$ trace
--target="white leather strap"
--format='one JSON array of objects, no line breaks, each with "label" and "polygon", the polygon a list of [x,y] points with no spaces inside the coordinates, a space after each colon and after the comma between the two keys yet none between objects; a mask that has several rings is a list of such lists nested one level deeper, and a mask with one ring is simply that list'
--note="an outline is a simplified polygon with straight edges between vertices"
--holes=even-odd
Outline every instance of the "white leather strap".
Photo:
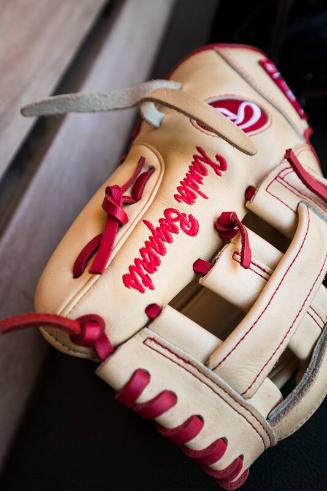
[{"label": "white leather strap", "polygon": [[151,330],[157,333],[163,337],[168,341],[183,350],[187,353],[195,358],[199,361],[204,363],[212,352],[222,342],[217,337],[178,311],[166,304],[163,308],[160,314],[151,324]]},{"label": "white leather strap", "polygon": [[[160,335],[163,339],[193,358],[199,362],[205,364],[210,354],[223,342],[205,329],[184,315],[166,304],[160,314],[150,325],[151,331]],[[255,395],[248,402],[264,416],[267,416],[273,407],[281,400],[282,396],[275,384],[267,378]]]},{"label": "white leather strap", "polygon": [[200,284],[222,297],[246,313],[254,303],[261,291],[264,287],[268,278],[267,271],[272,271],[277,266],[283,254],[258,235],[247,228],[252,254],[252,260],[249,269],[243,268],[240,264],[241,238],[237,236],[219,252],[213,267],[205,276],[200,279]]},{"label": "white leather strap", "polygon": [[225,140],[233,146],[245,153],[251,155],[255,155],[257,151],[255,146],[251,139],[240,129],[227,118],[213,109],[210,105],[188,93],[171,89],[158,89],[143,97],[142,101],[152,102],[156,104],[161,104],[173,109],[198,122],[205,126],[206,128]]},{"label": "white leather strap", "polygon": [[[327,212],[327,206],[321,199],[304,185],[295,173],[287,160],[283,160],[280,165],[274,168],[263,181],[252,199],[247,204],[248,209],[288,237],[292,237],[295,231],[297,222],[297,209],[299,202],[306,201],[321,210],[322,213]],[[295,152],[304,167],[314,175],[315,179],[319,180],[323,179],[308,165],[313,165],[311,161],[307,162],[307,147],[300,146]],[[312,151],[309,155],[312,155]]]},{"label": "white leather strap", "polygon": [[[326,223],[315,210],[305,204],[300,204],[298,211],[299,221],[297,230],[291,245],[274,272],[254,306],[238,326],[210,357],[209,366],[223,377],[229,377],[230,373],[235,373],[234,386],[244,397],[249,398],[254,394],[265,378],[270,372],[289,342],[300,323],[318,290],[327,270],[327,244]],[[292,302],[290,302],[289,292],[293,293]],[[318,243],[320,247],[313,248],[312,244]]]},{"label": "white leather strap", "polygon": [[[282,253],[255,233],[248,229],[248,233],[252,254],[251,264],[247,269],[241,266],[240,260],[241,241],[239,235],[222,249],[213,267],[205,276],[200,279],[200,283],[239,308],[247,313],[254,304],[270,279],[275,269],[282,257]],[[305,360],[310,353],[323,329],[326,319],[327,292],[324,287],[320,286],[315,297],[289,342],[288,348],[299,358]],[[226,376],[229,383],[234,386],[235,373],[232,371]]]}]

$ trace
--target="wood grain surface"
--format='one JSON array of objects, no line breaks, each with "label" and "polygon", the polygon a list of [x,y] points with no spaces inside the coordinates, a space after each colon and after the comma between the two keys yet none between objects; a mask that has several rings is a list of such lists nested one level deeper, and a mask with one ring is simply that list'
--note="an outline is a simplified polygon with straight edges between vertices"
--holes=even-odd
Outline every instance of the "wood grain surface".
[{"label": "wood grain surface", "polygon": [[[70,115],[64,118],[47,149],[42,149],[42,160],[0,240],[1,281],[0,286],[0,316],[4,316],[31,310],[36,282],[49,256],[69,225],[100,184],[104,181],[118,163],[126,144],[135,115],[133,109],[108,114]],[[83,82],[79,90],[85,91],[99,90],[103,91],[132,85],[144,81],[149,76],[175,0],[127,0],[118,3],[108,18],[103,19],[99,25],[103,38],[101,46],[85,55],[91,58],[80,69],[88,68],[88,73],[82,73],[80,78]],[[0,385],[1,389],[0,406],[0,459],[1,463],[41,365],[45,350],[43,342],[37,333],[28,332],[0,338]],[[33,158],[40,160],[37,150]],[[41,93],[35,96],[44,95],[44,86]]]},{"label": "wood grain surface", "polygon": [[59,81],[81,42],[85,37],[106,0],[0,0],[0,65],[1,69],[0,90],[0,176],[8,166],[17,149],[33,123],[32,120],[22,118],[19,112],[21,105],[42,95],[51,93]]}]

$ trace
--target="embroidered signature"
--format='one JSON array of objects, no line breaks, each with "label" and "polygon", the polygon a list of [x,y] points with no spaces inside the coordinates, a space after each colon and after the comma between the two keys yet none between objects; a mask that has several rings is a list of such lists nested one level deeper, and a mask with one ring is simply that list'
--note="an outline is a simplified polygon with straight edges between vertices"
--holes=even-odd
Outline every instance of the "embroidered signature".
[{"label": "embroidered signature", "polygon": [[[147,220],[142,221],[151,233],[139,251],[139,257],[135,258],[133,264],[128,267],[129,272],[123,275],[122,279],[124,284],[127,288],[132,288],[144,294],[146,288],[154,290],[154,285],[150,275],[153,275],[158,269],[161,263],[160,257],[166,256],[167,252],[166,244],[172,243],[174,239],[174,234],[178,234],[181,231],[189,236],[197,236],[199,229],[199,222],[192,214],[188,214],[181,212],[174,208],[168,208],[164,210],[163,217],[158,220],[159,224],[155,226]],[[180,182],[174,195],[175,200],[180,203],[182,202],[189,205],[193,205],[199,196],[204,199],[208,199],[207,195],[199,188],[203,183],[204,177],[208,175],[210,167],[218,177],[227,169],[226,160],[219,154],[215,155],[215,160],[214,162],[200,146],[196,147],[197,153],[193,155],[193,159],[184,178]]]}]

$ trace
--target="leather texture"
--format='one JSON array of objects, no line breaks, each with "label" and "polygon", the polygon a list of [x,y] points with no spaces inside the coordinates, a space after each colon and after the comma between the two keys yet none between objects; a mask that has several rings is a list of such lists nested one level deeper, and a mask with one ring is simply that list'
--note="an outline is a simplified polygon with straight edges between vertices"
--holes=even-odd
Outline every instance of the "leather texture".
[{"label": "leather texture", "polygon": [[[174,429],[196,414],[203,418],[204,427],[185,447],[200,452],[218,439],[226,439],[228,449],[219,460],[209,464],[212,470],[223,471],[242,455],[243,467],[228,485],[236,487],[239,478],[265,449],[292,433],[308,419],[325,397],[327,388],[326,334],[327,292],[323,283],[327,269],[327,202],[307,187],[285,156],[285,150],[291,148],[305,170],[316,181],[326,187],[317,158],[307,138],[308,125],[261,65],[267,56],[253,48],[218,45],[195,52],[173,71],[170,78],[181,84],[181,90],[158,90],[143,99],[157,103],[164,117],[157,130],[143,121],[124,161],[89,202],[59,244],[40,279],[35,298],[36,310],[55,313],[75,319],[83,315],[98,314],[105,320],[106,333],[117,350],[97,369],[97,374],[117,391],[121,391],[138,369],[146,370],[152,379],[136,402],[146,403],[167,389],[177,396],[177,404],[155,419],[165,428]],[[110,259],[102,275],[92,275],[86,270],[80,278],[72,278],[72,266],[81,249],[104,229],[105,219],[101,204],[107,185],[122,185],[133,173],[141,157],[154,170],[139,201],[127,207],[128,222],[119,229]],[[241,260],[244,236],[238,234],[225,246],[214,225],[221,212],[235,211],[248,233],[251,256],[250,267],[245,268]],[[47,340],[61,351],[81,357],[96,358],[92,349],[75,345],[67,334],[45,326],[42,331]],[[199,258],[212,262],[212,268],[201,278],[195,275],[192,264]],[[151,304],[163,307],[156,319],[149,320],[144,309]],[[295,375],[297,387],[286,397],[282,395],[283,387]],[[245,197],[249,185],[255,190],[249,199]]]}]

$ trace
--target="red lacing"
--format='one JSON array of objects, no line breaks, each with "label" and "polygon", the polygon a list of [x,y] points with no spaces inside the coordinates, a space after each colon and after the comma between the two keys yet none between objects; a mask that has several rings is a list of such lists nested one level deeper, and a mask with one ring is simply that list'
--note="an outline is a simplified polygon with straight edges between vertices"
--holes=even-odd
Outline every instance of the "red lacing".
[{"label": "red lacing", "polygon": [[148,317],[150,320],[154,320],[160,314],[162,310],[162,307],[159,305],[155,303],[151,304],[150,304],[145,308],[145,312]]},{"label": "red lacing", "polygon": [[[229,241],[239,233],[241,234],[242,245],[240,255],[241,259],[240,263],[243,268],[250,268],[252,255],[248,235],[247,229],[239,219],[235,212],[223,212],[216,221],[215,227],[220,237],[225,241]],[[204,276],[212,269],[213,265],[210,261],[199,258],[193,264],[193,268],[194,272],[203,276]]]},{"label": "red lacing", "polygon": [[215,226],[218,233],[222,239],[228,241],[235,237],[239,232],[241,235],[242,243],[240,255],[241,257],[241,265],[245,268],[249,268],[251,264],[251,250],[249,242],[248,233],[246,228],[240,220],[235,212],[223,212],[219,217],[216,222]]},{"label": "red lacing", "polygon": [[302,165],[298,159],[295,153],[292,149],[288,149],[285,153],[285,157],[288,161],[296,174],[305,186],[314,193],[325,202],[327,202],[327,186],[313,177]]},{"label": "red lacing", "polygon": [[[244,483],[248,476],[248,470],[245,470],[239,478],[235,480],[241,471],[243,466],[243,457],[239,456],[226,468],[218,471],[209,467],[219,461],[225,453],[228,446],[227,438],[220,438],[216,440],[206,448],[199,450],[190,449],[184,445],[197,436],[201,431],[204,425],[204,419],[199,415],[192,415],[185,422],[178,426],[173,428],[168,428],[158,425],[158,429],[159,433],[167,438],[172,442],[180,446],[184,453],[189,457],[198,462],[203,466],[205,471],[216,480],[219,485],[225,489],[236,489]],[[136,402],[150,382],[151,376],[147,370],[141,369],[137,369],[132,375],[128,381],[120,391],[116,393],[116,398],[125,406],[135,411],[146,419],[155,419],[163,414],[174,406],[177,402],[177,397],[174,392],[167,390],[162,391],[155,397],[145,402],[141,403]]]},{"label": "red lacing", "polygon": [[54,314],[47,314],[32,313],[11,317],[0,321],[0,333],[4,334],[10,332],[17,330],[34,327],[42,327],[49,326],[57,328],[69,334],[74,343],[82,346],[93,347],[96,352],[99,359],[103,361],[115,351],[105,331],[105,324],[103,319],[99,315],[93,314],[85,315],[75,320],[70,319]]},{"label": "red lacing", "polygon": [[213,268],[213,264],[209,261],[199,258],[193,264],[193,271],[197,274],[201,274],[199,275],[204,276]]},{"label": "red lacing", "polygon": [[[107,215],[107,219],[103,233],[96,236],[86,244],[76,259],[73,268],[73,277],[77,278],[81,276],[85,270],[92,256],[96,254],[94,259],[89,269],[89,273],[94,274],[102,274],[110,258],[119,227],[128,222],[128,217],[123,207],[138,202],[142,197],[145,186],[152,173],[154,172],[154,168],[152,167],[140,174],[145,164],[145,158],[141,157],[131,178],[121,186],[117,185],[111,185],[106,188],[104,200],[102,204],[102,208]],[[123,194],[132,187],[130,195]]]},{"label": "red lacing", "polygon": [[251,201],[253,198],[256,192],[256,187],[252,185],[249,185],[246,189],[244,195],[246,201]]}]

